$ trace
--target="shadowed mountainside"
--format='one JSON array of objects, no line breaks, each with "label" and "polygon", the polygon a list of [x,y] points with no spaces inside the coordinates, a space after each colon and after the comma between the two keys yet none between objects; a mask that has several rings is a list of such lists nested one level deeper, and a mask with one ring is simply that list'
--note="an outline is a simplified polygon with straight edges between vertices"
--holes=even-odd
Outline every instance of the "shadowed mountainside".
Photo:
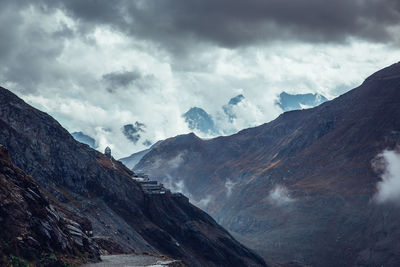
[{"label": "shadowed mountainside", "polygon": [[371,200],[381,177],[371,168],[371,161],[385,149],[393,149],[400,144],[400,62],[369,76],[360,86],[333,100],[311,109],[286,112],[273,121],[257,127],[244,130],[234,135],[207,140],[203,140],[191,134],[168,139],[144,156],[135,168],[162,180],[183,185],[186,192],[190,193],[197,202],[207,197],[209,201],[206,210],[220,223],[236,235],[239,239],[269,258],[279,261],[295,260],[302,263],[320,266],[376,265],[395,266],[400,263],[400,249],[397,243],[400,228],[396,223],[400,218],[400,209],[387,205],[378,205]]},{"label": "shadowed mountainside", "polygon": [[13,162],[20,168],[30,175],[65,206],[89,219],[93,225],[94,235],[107,237],[113,239],[128,252],[164,254],[176,259],[181,259],[192,266],[265,266],[264,260],[240,244],[226,231],[204,212],[192,205],[182,197],[175,197],[170,194],[145,194],[138,182],[131,178],[135,174],[119,162],[104,155],[75,140],[58,122],[48,115],[28,105],[11,92],[0,87],[0,143],[8,148]]},{"label": "shadowed mountainside", "polygon": [[6,148],[0,145],[0,250],[0,266],[8,266],[11,264],[15,266],[24,259],[35,264],[50,264],[62,266],[64,261],[71,263],[81,263],[89,259],[93,261],[99,261],[100,257],[99,250],[92,240],[83,233],[83,227],[91,228],[89,221],[83,226],[76,221],[85,220],[74,213],[54,207],[44,195],[32,177],[28,176],[13,164]]}]

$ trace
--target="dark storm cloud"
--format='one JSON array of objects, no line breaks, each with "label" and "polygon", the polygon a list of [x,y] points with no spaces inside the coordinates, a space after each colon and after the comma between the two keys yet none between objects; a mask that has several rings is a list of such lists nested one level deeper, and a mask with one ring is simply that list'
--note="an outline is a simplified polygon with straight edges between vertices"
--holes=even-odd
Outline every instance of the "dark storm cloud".
[{"label": "dark storm cloud", "polygon": [[20,1],[0,1],[0,63],[0,77],[2,82],[11,82],[17,85],[20,91],[34,91],[39,83],[44,80],[49,81],[53,79],[57,79],[58,71],[61,71],[57,65],[54,59],[61,54],[64,47],[64,39],[73,37],[73,31],[64,25],[57,31],[48,32],[42,27],[36,24],[37,20],[29,21],[31,14],[29,12],[30,8],[34,8],[43,15],[53,11],[39,2]]},{"label": "dark storm cloud", "polygon": [[[391,35],[389,28],[400,25],[400,0],[338,0],[334,1],[316,0],[198,0],[139,0],[135,1],[121,0],[100,1],[96,0],[6,0],[0,2],[0,80],[15,83],[20,89],[31,90],[39,85],[42,81],[61,80],[66,73],[55,59],[62,54],[65,44],[65,40],[76,37],[90,41],[89,34],[98,26],[107,26],[137,40],[145,40],[173,54],[172,62],[174,70],[184,70],[200,68],[204,69],[197,53],[202,49],[208,51],[210,44],[231,48],[238,48],[276,41],[334,42],[344,42],[350,36],[374,42],[388,43],[399,40],[395,34]],[[47,14],[55,14],[58,8],[77,23],[77,28],[71,29],[65,24],[57,31],[46,31],[47,26],[39,27],[35,21],[26,24],[32,14],[23,12],[34,8],[34,13]],[[110,73],[105,79],[110,80],[112,86],[125,86],[135,79],[135,73]],[[146,88],[152,81],[151,77],[143,77],[136,82],[138,88]]]},{"label": "dark storm cloud", "polygon": [[106,74],[102,76],[103,80],[108,84],[109,91],[112,91],[119,88],[128,86],[129,85],[134,81],[141,78],[143,76],[137,71],[123,71],[121,72],[114,72]]},{"label": "dark storm cloud", "polygon": [[[398,25],[400,20],[400,3],[396,0],[356,0],[352,1],[344,0],[329,1],[319,0],[271,0],[267,1],[255,0],[199,0],[189,1],[185,0],[117,1],[92,1],[69,0],[57,2],[57,6],[64,9],[68,13],[83,22],[84,29],[88,24],[106,24],[133,35],[156,42],[177,53],[189,42],[200,41],[211,42],[226,47],[236,47],[268,41],[281,40],[298,40],[310,42],[342,42],[351,36],[373,41],[385,42],[390,41],[394,38],[388,31],[388,27]],[[56,5],[54,1],[48,1],[52,6]]]},{"label": "dark storm cloud", "polygon": [[146,128],[145,124],[141,123],[136,121],[135,124],[128,124],[123,126],[122,131],[126,138],[130,141],[135,144],[138,142],[141,137],[141,132],[145,132],[144,128]]}]

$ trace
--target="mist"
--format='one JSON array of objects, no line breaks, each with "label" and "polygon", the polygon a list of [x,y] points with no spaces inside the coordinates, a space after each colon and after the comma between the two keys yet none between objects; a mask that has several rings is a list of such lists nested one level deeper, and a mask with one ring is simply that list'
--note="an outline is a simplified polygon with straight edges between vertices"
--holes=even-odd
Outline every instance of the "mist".
[{"label": "mist", "polygon": [[290,203],[294,201],[289,195],[289,193],[286,187],[282,185],[276,185],[270,192],[268,198],[270,202],[271,203],[277,206],[282,206]]},{"label": "mist", "polygon": [[380,204],[387,203],[391,203],[400,204],[400,153],[398,149],[396,150],[386,150],[381,153],[377,157],[373,162],[373,168],[379,173],[382,180],[377,183],[377,191],[374,197],[375,201]]}]

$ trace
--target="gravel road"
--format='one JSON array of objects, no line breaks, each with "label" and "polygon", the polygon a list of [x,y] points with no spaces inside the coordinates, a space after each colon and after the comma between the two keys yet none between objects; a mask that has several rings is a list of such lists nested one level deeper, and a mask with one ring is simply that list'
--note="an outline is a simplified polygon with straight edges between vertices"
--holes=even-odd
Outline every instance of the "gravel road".
[{"label": "gravel road", "polygon": [[141,255],[129,254],[127,255],[113,255],[101,256],[102,262],[98,263],[93,263],[84,265],[81,267],[129,267],[150,266],[156,267],[167,266],[172,262],[160,257],[145,255]]}]

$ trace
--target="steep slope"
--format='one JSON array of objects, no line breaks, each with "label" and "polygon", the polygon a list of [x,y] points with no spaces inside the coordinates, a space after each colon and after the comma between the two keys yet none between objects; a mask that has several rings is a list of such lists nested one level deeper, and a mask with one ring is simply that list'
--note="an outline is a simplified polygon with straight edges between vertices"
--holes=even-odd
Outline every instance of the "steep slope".
[{"label": "steep slope", "polygon": [[10,264],[17,266],[17,262],[27,261],[34,264],[50,264],[63,266],[63,261],[71,263],[81,263],[89,258],[96,261],[100,261],[98,248],[94,244],[82,231],[83,226],[71,219],[75,217],[82,220],[79,216],[70,212],[67,215],[49,203],[48,199],[43,195],[35,181],[12,163],[6,148],[0,145],[0,255],[0,266],[6,266]]},{"label": "steep slope", "polygon": [[[371,161],[385,149],[393,149],[400,144],[400,64],[397,63],[372,75],[359,87],[333,100],[311,109],[286,112],[270,123],[244,130],[234,135],[207,140],[202,140],[191,134],[168,139],[141,160],[136,168],[161,179],[169,180],[173,177],[198,201],[206,197],[210,200],[206,210],[224,226],[261,253],[279,261],[291,259],[318,266],[346,266],[358,263],[363,264],[396,266],[400,261],[400,248],[396,245],[399,229],[395,222],[400,218],[399,209],[374,203],[371,199],[376,190],[376,183],[381,180],[371,167]],[[167,164],[179,157],[179,164]]]},{"label": "steep slope", "polygon": [[145,194],[138,182],[133,179],[134,173],[119,162],[100,153],[77,141],[50,116],[30,106],[6,89],[0,87],[0,143],[9,149],[13,162],[26,173],[30,174],[54,196],[72,210],[82,214],[92,222],[95,236],[106,236],[115,240],[128,251],[145,252],[168,255],[176,259],[182,259],[191,266],[254,266],[265,265],[264,260],[243,246],[234,239],[207,214],[193,206],[182,197],[166,194]]}]

